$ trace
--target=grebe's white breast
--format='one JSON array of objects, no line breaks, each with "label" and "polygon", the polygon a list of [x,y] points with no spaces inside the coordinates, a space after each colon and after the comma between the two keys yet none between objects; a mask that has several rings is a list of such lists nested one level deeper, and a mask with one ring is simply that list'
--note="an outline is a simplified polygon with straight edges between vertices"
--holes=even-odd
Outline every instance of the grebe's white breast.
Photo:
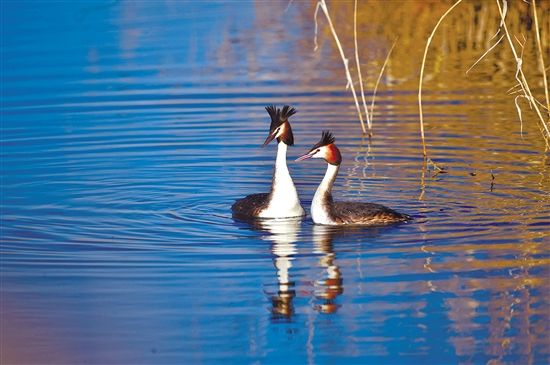
[{"label": "grebe's white breast", "polygon": [[296,217],[305,216],[306,213],[300,202],[297,191],[289,172],[286,161],[286,154],[288,147],[285,143],[281,142],[278,145],[278,149],[272,185],[267,208],[260,212],[259,217],[264,218],[273,218]]}]

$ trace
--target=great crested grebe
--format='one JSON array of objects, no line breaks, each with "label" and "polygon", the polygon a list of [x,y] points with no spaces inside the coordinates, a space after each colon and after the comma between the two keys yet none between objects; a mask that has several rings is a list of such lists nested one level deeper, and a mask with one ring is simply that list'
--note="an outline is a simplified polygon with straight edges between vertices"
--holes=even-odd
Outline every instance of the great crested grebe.
[{"label": "great crested grebe", "polygon": [[311,205],[311,215],[314,222],[318,224],[331,225],[347,225],[352,224],[363,225],[388,223],[405,221],[413,219],[409,215],[397,212],[380,204],[355,202],[334,202],[331,192],[334,182],[337,176],[342,159],[340,152],[334,143],[335,139],[329,131],[323,131],[321,141],[314,145],[308,153],[296,159],[297,162],[311,158],[323,158],[329,164],[325,175],[314,195]]},{"label": "great crested grebe", "polygon": [[299,200],[295,186],[289,172],[286,161],[286,157],[288,146],[293,146],[294,140],[291,126],[288,120],[288,118],[296,113],[296,109],[285,105],[282,109],[278,109],[274,106],[268,106],[265,108],[271,117],[271,122],[269,135],[261,147],[263,148],[268,145],[273,139],[277,139],[278,145],[278,149],[270,193],[263,193],[253,194],[237,201],[233,204],[232,209],[234,216],[242,218],[284,218],[305,216],[306,213]]}]

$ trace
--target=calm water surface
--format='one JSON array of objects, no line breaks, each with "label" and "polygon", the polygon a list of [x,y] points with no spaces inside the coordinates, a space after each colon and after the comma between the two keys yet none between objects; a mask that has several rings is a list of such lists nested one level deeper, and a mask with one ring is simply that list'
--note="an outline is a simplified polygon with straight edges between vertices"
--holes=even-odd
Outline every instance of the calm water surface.
[{"label": "calm water surface", "polygon": [[[423,44],[414,47],[420,54],[394,55],[377,94],[373,139],[363,138],[340,60],[321,14],[318,51],[313,51],[315,3],[296,2],[285,12],[287,2],[2,2],[1,257],[2,364],[95,364],[180,363],[293,364],[385,363],[442,364],[546,364],[549,360],[549,154],[527,105],[522,132],[509,88],[514,86],[513,64],[508,61],[478,67],[466,78],[463,73],[484,51],[465,55],[450,51],[442,62],[437,51],[430,55],[425,97],[426,134],[430,158],[446,170],[441,173],[423,164],[415,89]],[[337,229],[314,225],[310,218],[249,223],[232,219],[229,207],[235,200],[254,192],[268,192],[276,151],[275,143],[260,149],[270,127],[265,105],[287,103],[300,111],[291,119],[297,144],[289,150],[289,167],[306,210],[327,166],[323,161],[291,162],[317,142],[324,128],[333,130],[344,159],[334,190],[336,199],[379,202],[415,216],[413,223],[390,226]],[[394,38],[383,25],[361,25],[363,70],[369,101],[376,78]],[[350,14],[342,6],[333,12],[344,35]],[[350,57],[353,43],[344,37]]]}]

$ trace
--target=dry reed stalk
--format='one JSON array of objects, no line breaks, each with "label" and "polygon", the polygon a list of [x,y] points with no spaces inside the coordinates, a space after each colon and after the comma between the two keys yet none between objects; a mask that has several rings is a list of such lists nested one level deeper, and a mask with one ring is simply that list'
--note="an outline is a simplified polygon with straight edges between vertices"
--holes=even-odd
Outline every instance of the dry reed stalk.
[{"label": "dry reed stalk", "polygon": [[332,22],[326,5],[325,0],[320,0],[317,4],[314,17],[315,21],[315,36],[314,40],[315,46],[315,51],[318,47],[317,42],[317,29],[318,31],[317,14],[320,6],[324,13],[326,17],[333,36],[337,45],[342,59],[344,64],[348,85],[351,89],[353,96],[360,120],[362,129],[364,134],[367,134],[363,120],[362,115],[357,97],[349,69],[348,60],[345,56],[343,49],[336,32]]},{"label": "dry reed stalk", "polygon": [[542,47],[540,38],[539,29],[538,18],[536,10],[536,0],[532,0],[533,13],[533,17],[535,22],[536,36],[540,65],[542,70],[543,76],[543,81],[545,92],[547,113],[549,118],[549,124],[550,122],[550,102],[549,91],[546,73],[545,65],[543,57]]},{"label": "dry reed stalk", "polygon": [[354,36],[355,56],[358,75],[362,100],[364,106],[366,117],[367,123],[369,130],[369,136],[372,137],[372,127],[371,118],[369,118],[369,114],[365,98],[362,78],[361,71],[359,56],[358,52],[357,33],[357,0],[355,0],[354,7]]},{"label": "dry reed stalk", "polygon": [[421,188],[420,187],[421,192],[420,196],[418,198],[419,201],[423,200],[423,198],[425,194],[425,189],[426,185],[425,182],[425,178],[427,166],[427,159],[425,155],[424,158],[422,167],[421,180],[420,184]]},{"label": "dry reed stalk", "polygon": [[374,88],[373,93],[372,101],[371,105],[370,116],[371,124],[373,120],[373,112],[375,100],[375,97],[380,80],[387,64],[390,56],[395,46],[398,39],[398,37],[397,36],[395,40],[392,45],[392,46],[389,51],[380,72]]},{"label": "dry reed stalk", "polygon": [[428,49],[432,39],[439,25],[446,16],[463,0],[458,0],[451,8],[447,10],[439,20],[433,30],[429,38],[425,49],[422,63],[421,68],[419,86],[418,98],[419,106],[420,124],[423,152],[424,156],[427,156],[423,121],[422,104],[422,95],[421,97],[422,89],[422,85],[425,63]]},{"label": "dry reed stalk", "polygon": [[[501,7],[499,0],[496,1],[502,21],[502,26],[505,30],[505,34],[517,64],[516,74],[516,78],[520,84],[521,87],[525,94],[516,97],[516,105],[521,122],[521,111],[517,103],[517,97],[525,97],[529,102],[531,107],[534,108],[537,113],[546,132],[546,136],[542,133],[547,145],[549,144],[548,137],[550,137],[550,133],[548,125],[545,122],[532,94],[522,69],[522,65],[523,61],[521,57],[518,56],[512,40],[509,33],[505,20],[505,15]],[[502,0],[506,7],[506,0]],[[537,33],[538,33],[538,28],[536,29]]]},{"label": "dry reed stalk", "polygon": [[[468,74],[474,66],[478,63],[493,49],[501,42],[505,35],[502,35],[495,44],[490,47],[472,66],[466,71],[466,74]],[[496,35],[495,33],[495,37],[498,33],[498,31]],[[500,32],[500,29],[499,30]]]}]

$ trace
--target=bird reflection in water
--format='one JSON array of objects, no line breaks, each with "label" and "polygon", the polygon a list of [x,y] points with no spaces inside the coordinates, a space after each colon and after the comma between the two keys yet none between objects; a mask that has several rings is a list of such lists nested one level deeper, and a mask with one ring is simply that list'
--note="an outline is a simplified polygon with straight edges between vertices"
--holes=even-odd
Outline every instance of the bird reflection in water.
[{"label": "bird reflection in water", "polygon": [[[301,230],[302,217],[294,218],[259,220],[251,222],[254,228],[271,233],[263,238],[272,241],[271,252],[274,256],[274,265],[277,270],[277,291],[265,291],[270,297],[271,305],[270,309],[272,322],[290,322],[295,314],[294,298],[296,297],[296,283],[291,278],[290,270],[298,252],[295,243],[299,238],[299,234]],[[315,302],[314,307],[318,312],[327,314],[336,313],[341,306],[335,301],[343,292],[343,280],[339,266],[335,265],[336,259],[333,243],[335,237],[342,234],[343,227],[336,227],[317,225],[313,225],[313,253],[319,256],[317,266],[323,269],[318,279],[312,281],[313,291],[303,290],[299,292],[305,295],[312,295]]]},{"label": "bird reflection in water", "polygon": [[273,242],[271,252],[275,255],[274,260],[274,265],[277,269],[278,289],[277,293],[270,293],[272,306],[270,310],[272,314],[271,320],[275,322],[286,322],[290,321],[295,312],[294,309],[293,300],[296,295],[295,286],[295,282],[290,280],[290,276],[289,271],[292,266],[292,262],[297,251],[294,242],[296,242],[300,230],[301,218],[290,218],[288,219],[278,219],[259,221],[258,223],[262,229],[272,233],[266,238]]},{"label": "bird reflection in water", "polygon": [[335,313],[342,306],[336,303],[336,298],[342,294],[344,290],[342,285],[343,281],[339,266],[335,265],[336,255],[334,252],[333,241],[334,237],[341,231],[341,227],[333,227],[321,225],[313,225],[314,249],[314,253],[321,254],[319,261],[319,266],[324,268],[323,273],[323,278],[319,279],[314,282],[315,289],[312,295],[321,302],[315,305],[315,309],[320,312],[328,314]]}]

